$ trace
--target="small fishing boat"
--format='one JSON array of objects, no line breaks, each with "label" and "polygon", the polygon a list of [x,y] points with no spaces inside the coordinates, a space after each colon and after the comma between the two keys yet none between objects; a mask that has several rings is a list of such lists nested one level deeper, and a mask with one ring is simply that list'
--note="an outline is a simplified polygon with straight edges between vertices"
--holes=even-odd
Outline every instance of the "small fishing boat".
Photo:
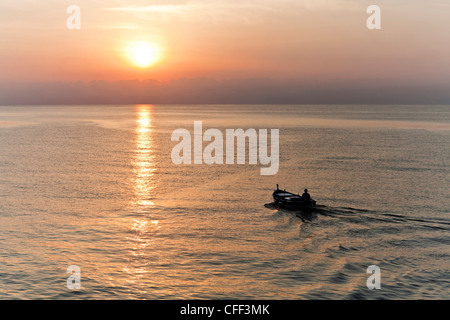
[{"label": "small fishing boat", "polygon": [[305,198],[297,194],[292,193],[285,190],[280,190],[277,183],[277,189],[273,193],[273,198],[276,205],[281,208],[289,210],[303,210],[312,209],[316,206],[316,201],[310,198]]}]

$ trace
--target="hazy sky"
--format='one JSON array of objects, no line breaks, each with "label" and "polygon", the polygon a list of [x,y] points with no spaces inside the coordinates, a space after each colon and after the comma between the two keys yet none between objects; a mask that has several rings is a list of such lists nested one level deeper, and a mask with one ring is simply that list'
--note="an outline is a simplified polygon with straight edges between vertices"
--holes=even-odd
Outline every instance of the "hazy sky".
[{"label": "hazy sky", "polygon": [[[74,83],[90,88],[90,94],[95,97],[95,81],[101,80],[102,86],[109,86],[105,82],[141,79],[154,79],[166,88],[172,86],[174,94],[184,88],[175,86],[184,78],[193,79],[190,85],[195,85],[195,78],[207,78],[219,88],[225,81],[248,85],[250,79],[271,79],[264,88],[277,96],[287,93],[279,91],[282,83],[291,83],[292,87],[313,88],[335,92],[344,87],[349,92],[354,88],[421,88],[425,95],[444,94],[434,98],[444,103],[449,96],[445,94],[450,82],[450,0],[372,0],[368,1],[340,0],[150,0],[144,1],[96,0],[0,0],[0,103],[18,103],[27,96],[31,102],[34,94],[45,101],[42,91],[29,88],[44,87],[51,92],[53,85],[63,86],[72,97]],[[136,67],[126,56],[126,50],[134,41],[145,41],[158,47],[162,58],[154,65],[147,68]],[[373,3],[381,7],[381,30],[369,30],[366,26],[367,17],[366,8]],[[78,5],[81,9],[81,30],[68,30],[66,26],[67,15],[66,10],[69,5]],[[64,95],[59,91],[59,99],[64,100]]]}]

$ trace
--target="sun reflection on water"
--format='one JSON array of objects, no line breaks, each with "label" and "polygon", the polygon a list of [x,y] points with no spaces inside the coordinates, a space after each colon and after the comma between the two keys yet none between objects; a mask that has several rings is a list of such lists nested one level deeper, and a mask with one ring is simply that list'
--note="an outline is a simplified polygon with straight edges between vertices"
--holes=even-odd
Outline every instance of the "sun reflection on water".
[{"label": "sun reflection on water", "polygon": [[136,105],[137,118],[136,122],[137,124],[135,132],[136,136],[136,143],[134,161],[132,162],[134,173],[133,190],[134,188],[134,198],[131,204],[131,209],[134,216],[129,227],[132,235],[128,238],[130,245],[130,253],[132,257],[128,266],[124,268],[125,273],[130,274],[131,278],[128,282],[135,283],[148,272],[146,265],[150,262],[145,260],[151,255],[146,251],[151,248],[152,240],[152,234],[160,228],[159,221],[152,217],[151,210],[154,206],[153,197],[153,190],[155,189],[154,178],[155,167],[154,166],[154,158],[152,132],[152,105]]},{"label": "sun reflection on water", "polygon": [[138,114],[136,133],[136,151],[135,160],[133,164],[135,169],[135,179],[134,190],[136,198],[135,207],[141,212],[145,211],[148,207],[153,205],[151,198],[152,192],[154,188],[153,179],[154,167],[153,163],[154,157],[152,149],[152,134],[151,111],[151,106],[145,105],[139,105],[137,108],[137,116]]}]

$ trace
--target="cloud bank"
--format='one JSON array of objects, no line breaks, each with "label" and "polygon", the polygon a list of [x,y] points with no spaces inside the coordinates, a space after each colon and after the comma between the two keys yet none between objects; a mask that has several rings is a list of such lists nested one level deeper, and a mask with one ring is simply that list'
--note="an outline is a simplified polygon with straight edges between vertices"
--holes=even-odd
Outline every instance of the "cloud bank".
[{"label": "cloud bank", "polygon": [[450,85],[397,85],[393,84],[375,85],[367,81],[362,80],[357,83],[313,84],[309,81],[288,81],[269,79],[243,79],[217,80],[205,78],[186,78],[164,82],[153,80],[107,81],[77,82],[54,82],[8,83],[0,84],[0,105],[67,105],[90,104],[265,104],[450,104]]}]

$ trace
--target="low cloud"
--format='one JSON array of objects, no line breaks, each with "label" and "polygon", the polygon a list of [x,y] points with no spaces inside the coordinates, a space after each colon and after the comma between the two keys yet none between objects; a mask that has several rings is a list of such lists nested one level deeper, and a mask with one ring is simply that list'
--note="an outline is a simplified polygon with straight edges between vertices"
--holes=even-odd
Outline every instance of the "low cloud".
[{"label": "low cloud", "polygon": [[440,85],[431,86],[415,85],[374,85],[366,81],[358,81],[343,83],[337,80],[333,83],[323,84],[314,84],[304,81],[288,81],[269,79],[243,79],[217,80],[205,78],[188,78],[163,82],[152,80],[69,82],[0,83],[0,105],[66,105],[89,104],[139,104],[143,103],[154,104],[450,104],[450,86]]}]

